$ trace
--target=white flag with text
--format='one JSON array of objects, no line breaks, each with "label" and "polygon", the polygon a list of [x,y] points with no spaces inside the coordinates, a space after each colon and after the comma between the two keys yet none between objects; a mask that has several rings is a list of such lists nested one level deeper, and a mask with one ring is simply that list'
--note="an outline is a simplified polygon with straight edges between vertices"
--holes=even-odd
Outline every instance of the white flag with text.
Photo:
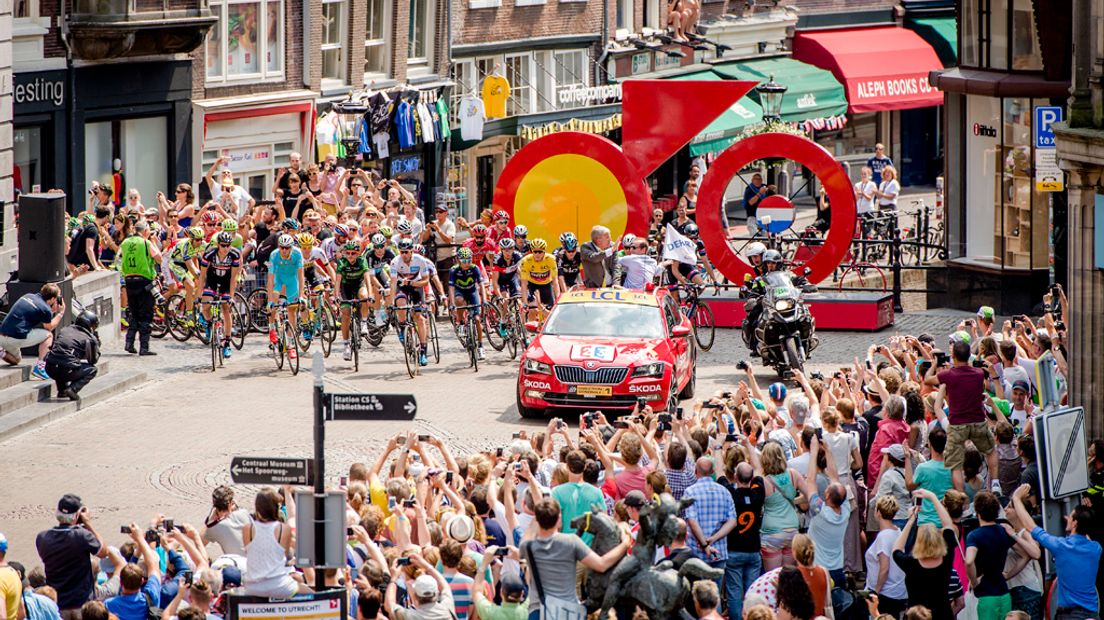
[{"label": "white flag with text", "polygon": [[695,242],[680,233],[672,224],[668,223],[666,227],[663,252],[662,256],[663,260],[673,260],[683,263],[692,265],[697,263],[696,246]]}]

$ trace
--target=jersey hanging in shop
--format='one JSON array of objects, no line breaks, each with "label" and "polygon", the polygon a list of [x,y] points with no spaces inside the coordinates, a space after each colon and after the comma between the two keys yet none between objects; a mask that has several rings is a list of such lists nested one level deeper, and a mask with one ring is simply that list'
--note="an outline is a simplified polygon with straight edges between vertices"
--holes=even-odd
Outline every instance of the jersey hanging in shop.
[{"label": "jersey hanging in shop", "polygon": [[485,120],[484,107],[483,101],[473,96],[467,96],[462,99],[459,105],[460,127],[461,139],[468,141],[480,141],[483,137],[483,129]]},{"label": "jersey hanging in shop", "polygon": [[486,118],[502,118],[506,116],[506,104],[510,91],[510,87],[509,83],[505,77],[497,75],[490,75],[484,81],[482,89],[482,96],[485,109]]},{"label": "jersey hanging in shop", "polygon": [[415,124],[414,117],[411,105],[405,101],[400,101],[397,107],[395,119],[396,126],[400,148],[408,148],[415,145]]},{"label": "jersey hanging in shop", "polygon": [[416,111],[418,118],[420,136],[423,142],[435,142],[435,135],[433,129],[433,121],[428,108],[425,103],[419,102],[416,106]]},{"label": "jersey hanging in shop", "polygon": [[315,130],[317,153],[318,159],[323,162],[328,155],[340,156],[338,152],[338,133],[337,118],[335,114],[331,113],[326,113],[321,116],[316,123]]},{"label": "jersey hanging in shop", "polygon": [[395,102],[382,93],[378,92],[368,100],[370,108],[369,116],[371,128],[371,133],[390,133],[392,112],[394,111]]},{"label": "jersey hanging in shop", "polygon": [[438,98],[436,102],[436,109],[439,116],[440,132],[442,139],[448,139],[451,134],[449,123],[449,110],[444,98]]}]

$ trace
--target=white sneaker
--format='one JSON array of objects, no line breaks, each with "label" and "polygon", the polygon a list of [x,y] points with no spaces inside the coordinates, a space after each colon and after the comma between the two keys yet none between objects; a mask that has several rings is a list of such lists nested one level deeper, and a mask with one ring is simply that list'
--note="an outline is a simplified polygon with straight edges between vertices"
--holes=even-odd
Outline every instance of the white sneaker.
[{"label": "white sneaker", "polygon": [[350,342],[346,341],[344,345],[343,354],[343,359],[346,361],[351,361],[352,357],[352,350]]},{"label": "white sneaker", "polygon": [[466,337],[466,331],[465,327],[463,325],[459,326],[457,330],[458,334],[458,338],[462,340],[467,338]]},{"label": "white sneaker", "polygon": [[1002,489],[1000,483],[996,480],[991,481],[991,492],[998,496],[1002,494]]},{"label": "white sneaker", "polygon": [[362,321],[361,324],[361,333],[363,336],[367,336],[369,332],[369,326],[367,322],[368,321]]},{"label": "white sneaker", "polygon": [[480,345],[477,350],[477,358],[481,361],[485,359],[484,348]]}]

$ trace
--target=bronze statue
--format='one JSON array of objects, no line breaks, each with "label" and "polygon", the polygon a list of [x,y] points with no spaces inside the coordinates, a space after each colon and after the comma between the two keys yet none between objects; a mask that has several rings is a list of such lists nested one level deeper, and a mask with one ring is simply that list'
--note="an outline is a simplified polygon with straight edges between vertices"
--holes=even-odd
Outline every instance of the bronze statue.
[{"label": "bronze statue", "polygon": [[[607,620],[610,610],[620,601],[632,602],[644,609],[650,618],[661,619],[681,617],[693,620],[684,608],[692,581],[703,579],[717,580],[723,575],[723,571],[713,568],[698,558],[689,559],[677,571],[669,561],[653,564],[657,547],[671,545],[677,534],[677,514],[694,502],[689,497],[677,502],[670,494],[662,494],[658,501],[649,502],[640,509],[640,526],[631,554],[626,556],[611,570],[604,573],[587,572],[584,582],[585,603],[589,612],[601,609],[598,620]],[[591,512],[575,518],[570,523],[577,533],[590,533],[595,535],[590,547],[600,556],[620,543],[621,535],[614,520],[596,507]]]}]

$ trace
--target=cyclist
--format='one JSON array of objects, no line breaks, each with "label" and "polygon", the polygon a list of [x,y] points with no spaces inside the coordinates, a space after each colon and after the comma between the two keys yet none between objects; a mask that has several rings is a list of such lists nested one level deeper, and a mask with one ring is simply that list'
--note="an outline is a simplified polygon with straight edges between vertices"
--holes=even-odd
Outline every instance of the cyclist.
[{"label": "cyclist", "polygon": [[181,322],[184,327],[191,327],[195,324],[191,320],[197,290],[195,280],[199,274],[197,260],[204,249],[204,233],[201,227],[189,227],[187,231],[187,238],[176,243],[171,250],[163,255],[162,262],[162,271],[165,275],[168,286],[167,297],[177,293],[182,285],[185,292],[185,304],[186,316]]},{"label": "cyclist", "polygon": [[[359,299],[374,303],[375,299],[371,293],[373,278],[370,277],[371,271],[368,260],[361,252],[360,244],[351,240],[345,243],[336,264],[336,274],[341,311],[341,331],[344,342],[343,359],[347,361],[352,359],[350,328],[351,300]],[[359,310],[362,321],[362,335],[367,333],[367,304],[360,304]]]},{"label": "cyclist", "polygon": [[[438,299],[442,301],[442,305],[446,305],[448,298],[444,286],[439,277],[435,267],[426,291],[426,305],[432,307],[436,312]],[[415,254],[427,259],[425,246],[415,242],[414,249]]]},{"label": "cyclist", "polygon": [[515,243],[512,238],[506,237],[499,241],[500,252],[496,254],[492,262],[492,269],[497,275],[493,283],[494,292],[499,296],[506,299],[519,295],[518,270],[523,257],[515,248]]},{"label": "cyclist", "polygon": [[332,236],[322,241],[321,248],[328,262],[334,265],[342,254],[346,243],[352,239],[349,227],[344,224],[338,224],[334,226]]},{"label": "cyclist", "polygon": [[561,291],[566,291],[581,285],[580,271],[581,265],[581,255],[578,251],[580,243],[573,232],[565,232],[560,235],[559,239],[561,246],[554,254],[557,264],[558,277]]},{"label": "cyclist", "polygon": [[[493,226],[489,229],[488,234],[491,243],[496,245],[504,238],[511,237],[511,232],[509,228],[509,214],[503,210],[500,210],[495,213]],[[478,260],[475,260],[476,264],[478,264]]]},{"label": "cyclist", "polygon": [[[331,267],[313,234],[309,232],[302,232],[296,236],[297,245],[304,256],[304,282],[309,292],[317,294],[321,294],[325,289],[327,284],[336,278]],[[307,312],[312,326],[315,317],[310,315],[315,312],[313,300]],[[313,327],[307,327],[303,335],[309,340],[312,336]]]},{"label": "cyclist", "polygon": [[[221,231],[230,233],[232,237],[232,247],[241,251],[244,245],[244,240],[238,233],[238,224],[233,218],[225,218],[220,223]],[[207,249],[211,249],[217,245],[217,240],[218,234],[208,239]]]},{"label": "cyclist", "polygon": [[669,278],[675,280],[679,284],[685,285],[689,283],[700,286],[704,286],[703,271],[699,268],[700,264],[713,282],[719,281],[715,271],[707,256],[704,244],[699,237],[699,227],[692,222],[684,226],[682,233],[695,243],[695,251],[699,261],[693,265],[671,260],[665,261]]},{"label": "cyclist", "polygon": [[390,283],[390,265],[397,255],[389,248],[387,239],[381,232],[371,236],[370,247],[364,254],[370,271],[376,284],[373,288],[378,290],[379,294],[374,296],[371,306],[375,312],[375,320],[377,327],[386,324],[386,310],[382,308],[382,298],[386,296]]},{"label": "cyclist", "polygon": [[392,238],[392,242],[397,246],[402,240],[406,239],[411,240],[412,243],[416,243],[414,236],[414,228],[411,223],[405,220],[401,220],[397,225],[395,229],[395,234]]},{"label": "cyclist", "polygon": [[[414,320],[419,342],[419,365],[426,366],[428,362],[426,350],[427,321],[422,308],[424,301],[424,289],[435,272],[435,266],[427,259],[414,253],[414,243],[409,239],[403,239],[398,243],[399,256],[392,261],[390,267],[397,280],[389,292],[388,306],[397,306],[397,314],[400,322],[406,322],[407,306],[413,306],[415,315]],[[403,335],[400,330],[399,337],[402,343]]]},{"label": "cyclist", "polygon": [[[230,302],[234,296],[242,267],[241,254],[239,249],[233,247],[234,234],[224,230],[216,236],[214,245],[207,248],[199,258],[200,270],[197,286],[202,292],[202,298],[206,300],[219,299],[225,302],[221,307],[221,311],[224,329],[222,346],[224,359],[231,356],[230,338],[231,332],[234,327]],[[199,317],[202,325],[208,325],[210,320],[210,307],[204,306]]]},{"label": "cyclist", "polygon": [[[454,313],[454,318],[462,335],[467,319],[467,312],[472,312],[477,318],[479,314],[480,296],[479,291],[485,279],[480,269],[473,264],[473,252],[467,248],[461,248],[457,254],[458,264],[450,268],[448,279],[451,304],[451,309]],[[476,320],[476,334],[467,334],[467,337],[475,337],[477,341],[477,353],[479,361],[484,359],[484,352],[482,344],[482,326],[480,321]],[[457,310],[456,306],[466,306],[471,308]]]},{"label": "cyclist", "polygon": [[497,241],[493,241],[488,238],[488,230],[486,226],[481,223],[476,223],[470,227],[471,237],[464,242],[461,246],[471,249],[473,253],[473,263],[481,269],[484,273],[484,294],[489,293],[489,278],[486,277],[488,273],[487,268],[490,264],[491,259],[495,256]]},{"label": "cyclist", "polygon": [[[289,320],[292,326],[297,326],[297,312],[300,296],[304,289],[304,261],[302,252],[295,246],[295,238],[286,233],[279,236],[278,243],[278,251],[271,254],[267,264],[267,287],[270,308],[269,333],[270,343],[274,345],[278,342],[276,327],[278,314],[276,305],[280,298],[286,299]],[[293,360],[295,348],[289,348],[288,353]]]},{"label": "cyclist", "polygon": [[543,312],[538,308],[538,304],[545,309],[550,309],[559,294],[559,284],[556,264],[556,260],[546,254],[547,244],[543,239],[535,238],[530,243],[532,253],[523,258],[518,269],[522,295],[529,305],[528,321],[536,320],[538,316],[543,318]]},{"label": "cyclist", "polygon": [[528,231],[527,227],[519,224],[513,229],[513,237],[517,251],[524,255],[528,254],[530,251],[530,241],[527,239]]},{"label": "cyclist", "polygon": [[[782,264],[782,255],[776,250],[768,250],[760,243],[758,247],[749,247],[749,255],[756,270],[757,277],[745,283],[745,288],[748,294],[754,298],[751,303],[746,306],[747,312],[746,317],[742,324],[745,341],[748,345],[752,357],[759,356],[756,329],[763,310],[762,301],[765,290],[764,275],[780,268]],[[757,263],[750,253],[755,251],[760,258]]]}]

